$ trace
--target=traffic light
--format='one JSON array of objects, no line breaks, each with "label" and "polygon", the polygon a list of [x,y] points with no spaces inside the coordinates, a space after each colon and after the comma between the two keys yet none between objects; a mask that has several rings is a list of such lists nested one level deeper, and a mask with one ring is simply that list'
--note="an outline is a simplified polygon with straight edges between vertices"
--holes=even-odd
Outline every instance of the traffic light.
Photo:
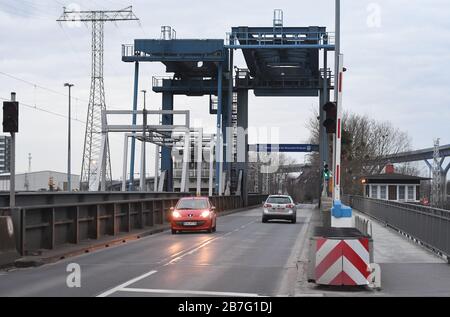
[{"label": "traffic light", "polygon": [[3,132],[17,133],[18,131],[18,112],[19,106],[18,102],[12,101],[5,101],[3,104]]},{"label": "traffic light", "polygon": [[327,134],[332,134],[336,133],[336,129],[337,111],[337,106],[336,102],[327,102],[323,107],[323,109],[326,113],[326,118],[324,122],[323,123],[324,128],[325,126]]},{"label": "traffic light", "polygon": [[328,164],[325,164],[324,166],[324,170],[323,175],[324,173],[324,178],[327,182],[331,177],[331,172],[330,172]]}]

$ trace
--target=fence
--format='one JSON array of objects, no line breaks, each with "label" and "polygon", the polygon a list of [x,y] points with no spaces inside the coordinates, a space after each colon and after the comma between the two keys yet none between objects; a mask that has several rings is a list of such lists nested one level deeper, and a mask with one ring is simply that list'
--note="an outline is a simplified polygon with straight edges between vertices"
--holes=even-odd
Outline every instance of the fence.
[{"label": "fence", "polygon": [[351,196],[345,198],[354,209],[369,215],[387,225],[419,241],[425,246],[442,255],[445,255],[450,261],[450,211],[441,209],[432,208],[424,206],[365,198],[358,196]]},{"label": "fence", "polygon": [[[18,251],[23,255],[31,254],[42,249],[49,249],[68,244],[76,244],[88,240],[96,240],[106,236],[111,236],[168,223],[170,207],[174,206],[180,197],[189,195],[178,193],[140,194],[136,193],[124,196],[105,193],[86,197],[82,199],[78,196],[71,195],[70,199],[65,196],[58,197],[60,201],[71,201],[67,203],[59,203],[21,206],[13,209],[5,208],[0,208],[0,214],[10,214],[13,219]],[[209,198],[219,213],[228,210],[238,209],[244,207],[241,196],[214,196]],[[249,205],[259,205],[265,196],[257,195],[249,195]],[[39,198],[35,197],[36,201],[46,201],[43,197]],[[88,201],[78,203],[79,199]],[[93,202],[94,197],[100,200]],[[115,197],[120,199],[114,201]]]}]

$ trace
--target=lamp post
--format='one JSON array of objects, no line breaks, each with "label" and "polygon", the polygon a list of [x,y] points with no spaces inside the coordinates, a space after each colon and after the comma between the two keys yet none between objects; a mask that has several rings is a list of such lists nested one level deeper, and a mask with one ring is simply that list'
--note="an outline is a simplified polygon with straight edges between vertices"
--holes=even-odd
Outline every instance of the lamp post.
[{"label": "lamp post", "polygon": [[147,120],[146,99],[146,95],[147,91],[145,90],[141,90],[144,96],[143,115],[143,129],[142,134],[141,155],[141,162],[140,183],[140,191],[144,192],[145,190],[146,192],[146,179],[145,175],[146,171],[146,158],[145,154],[146,150],[146,136]]},{"label": "lamp post", "polygon": [[65,83],[64,86],[69,88],[69,92],[68,99],[69,97],[68,104],[68,147],[67,168],[67,183],[68,183],[67,187],[67,191],[70,192],[72,191],[71,184],[71,89],[74,85],[75,84]]}]

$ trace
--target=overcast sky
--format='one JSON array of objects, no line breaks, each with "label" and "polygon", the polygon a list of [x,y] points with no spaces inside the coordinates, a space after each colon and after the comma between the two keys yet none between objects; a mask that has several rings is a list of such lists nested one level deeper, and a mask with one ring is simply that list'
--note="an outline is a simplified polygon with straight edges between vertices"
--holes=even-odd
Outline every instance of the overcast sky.
[{"label": "overcast sky", "polygon": [[[102,9],[121,9],[131,4],[141,23],[131,22],[108,23],[105,29],[105,82],[107,106],[111,108],[132,109],[133,65],[121,62],[121,44],[132,43],[135,38],[159,38],[161,25],[169,25],[176,29],[178,38],[223,38],[233,25],[271,26],[273,8],[284,9],[284,26],[321,25],[334,32],[334,0],[246,1],[188,1],[143,1],[97,0],[67,1],[63,0],[45,1],[30,0],[12,1],[0,0],[0,98],[9,98],[10,92],[15,90],[20,103],[20,132],[17,138],[17,172],[24,172],[28,166],[28,153],[32,154],[32,170],[66,171],[67,125],[67,90],[63,86],[64,82],[74,83],[73,136],[73,173],[80,174],[84,134],[87,105],[90,83],[90,27],[83,24],[78,27],[60,25],[55,21],[62,12],[62,6],[77,6],[83,10]],[[345,55],[345,65],[348,69],[344,84],[344,105],[346,109],[381,120],[388,120],[411,136],[413,148],[418,149],[432,146],[434,138],[440,137],[442,145],[450,143],[450,2],[446,0],[408,0],[358,1],[342,0],[342,50]],[[250,127],[280,127],[280,143],[296,143],[308,141],[309,135],[305,125],[314,108],[318,107],[318,98],[257,98],[250,93]],[[193,98],[175,97],[175,108],[192,110],[193,125],[214,128],[216,119],[208,114],[208,98]],[[162,64],[148,63],[141,67],[140,89],[151,90],[151,77],[165,75]],[[111,136],[113,177],[120,178],[122,159],[122,136]],[[150,92],[148,102],[154,110],[161,106],[161,96]],[[246,67],[241,56],[237,66]],[[58,116],[32,107],[63,115]],[[150,163],[150,173],[154,166]]]}]

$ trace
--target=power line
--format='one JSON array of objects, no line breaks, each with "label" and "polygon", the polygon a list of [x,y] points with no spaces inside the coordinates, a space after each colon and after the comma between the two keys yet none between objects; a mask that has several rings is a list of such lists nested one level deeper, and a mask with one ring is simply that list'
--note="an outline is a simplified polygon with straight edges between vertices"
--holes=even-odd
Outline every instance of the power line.
[{"label": "power line", "polygon": [[[63,118],[68,119],[68,116],[49,110],[39,107],[27,104],[28,103],[20,102],[20,105],[22,105],[28,108],[43,112],[57,116]],[[72,121],[74,121],[85,124],[86,122],[76,118],[71,118]],[[2,97],[0,97],[0,99],[5,101],[9,101],[10,99]]]},{"label": "power line", "polygon": [[[26,80],[10,74],[0,71],[0,74],[15,80],[20,81],[26,84],[33,86],[34,88],[38,88],[52,93],[60,95],[66,97],[68,97],[68,94],[63,93],[47,87],[45,87],[36,83]],[[89,102],[81,99],[76,97],[71,97],[74,99],[85,102]]]},{"label": "power line", "polygon": [[[43,112],[49,114],[60,117],[61,118],[68,119],[68,116],[63,114],[59,113],[49,110],[39,107],[25,103],[21,101],[20,100],[20,105],[22,105],[30,109]],[[74,121],[80,123],[84,125],[86,124],[86,121],[81,120],[76,118],[71,118],[71,121]],[[11,100],[8,98],[0,97],[0,100],[9,101]],[[113,134],[112,133],[112,137],[117,139],[120,136]],[[120,141],[121,141],[124,139],[120,138]]]},{"label": "power line", "polygon": [[[53,93],[61,96],[68,97],[68,94],[49,88],[22,78],[7,73],[0,70],[0,74],[12,79],[22,82],[31,86],[36,89],[37,88]],[[72,99],[82,102],[89,103],[89,101],[84,99],[79,98],[75,96],[72,96]],[[109,105],[109,108],[116,109],[120,109],[120,108],[112,106]]]}]

